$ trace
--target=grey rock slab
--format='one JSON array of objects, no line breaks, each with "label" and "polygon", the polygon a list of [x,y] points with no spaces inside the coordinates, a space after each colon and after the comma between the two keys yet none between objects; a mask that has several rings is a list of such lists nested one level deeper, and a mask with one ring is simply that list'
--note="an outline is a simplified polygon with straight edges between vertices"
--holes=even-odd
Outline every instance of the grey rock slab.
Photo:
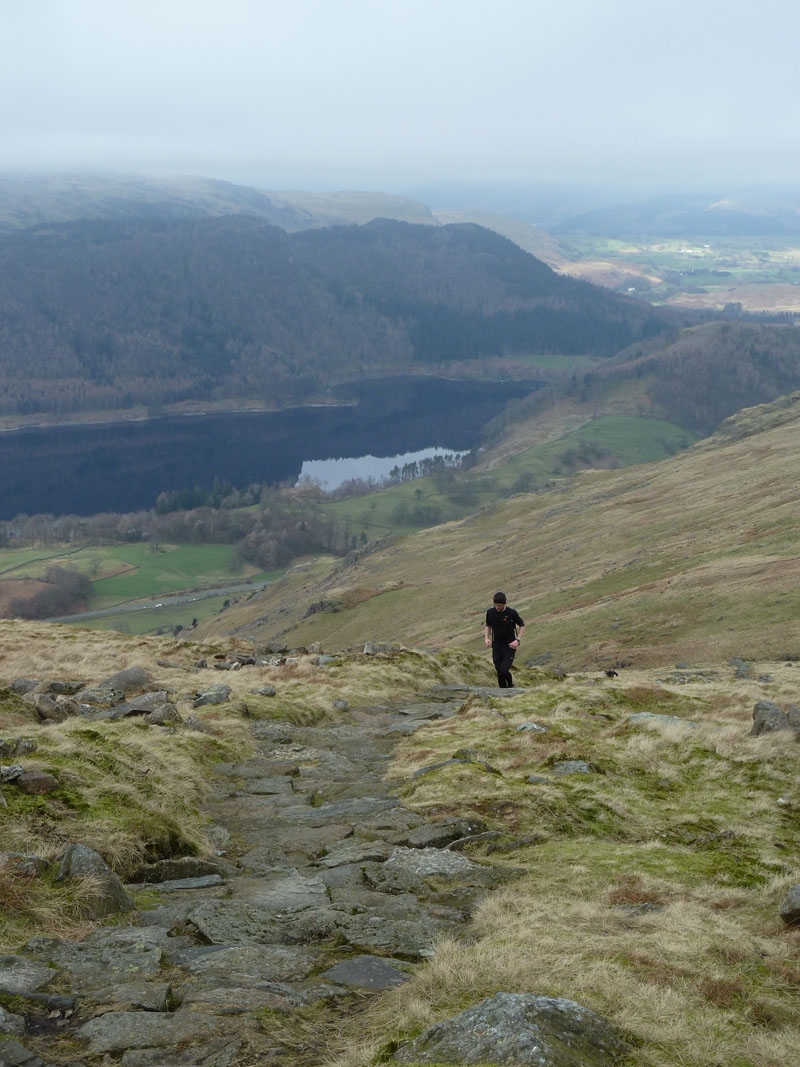
[{"label": "grey rock slab", "polygon": [[780,912],[781,917],[786,924],[794,926],[800,924],[800,884],[796,884],[791,886],[781,905]]},{"label": "grey rock slab", "polygon": [[469,817],[452,817],[432,823],[428,823],[412,830],[408,835],[407,844],[413,848],[441,848],[463,838],[483,833],[489,828],[481,819]]},{"label": "grey rock slab", "polygon": [[315,807],[308,805],[294,805],[281,810],[281,820],[303,825],[320,826],[330,822],[348,821],[360,826],[400,806],[400,802],[397,798],[375,797],[360,797],[349,800],[326,804]]},{"label": "grey rock slab", "polygon": [[392,846],[382,841],[354,841],[348,842],[333,849],[326,855],[317,861],[317,866],[324,868],[333,868],[348,864],[366,861],[385,861],[392,852]]},{"label": "grey rock slab", "polygon": [[115,985],[103,990],[100,994],[95,993],[90,999],[94,1003],[99,1005],[108,1004],[131,1009],[159,1012],[165,1012],[169,1010],[171,994],[171,984],[163,982],[151,983],[126,983]]},{"label": "grey rock slab", "polygon": [[0,955],[0,989],[10,993],[26,993],[35,992],[41,989],[54,979],[57,972],[45,964],[17,955]]},{"label": "grey rock slab", "polygon": [[252,729],[253,734],[256,739],[270,742],[281,745],[285,745],[293,741],[296,728],[288,722],[280,721],[261,720],[254,723]]},{"label": "grey rock slab", "polygon": [[163,950],[156,946],[131,946],[126,950],[120,947],[90,945],[84,942],[72,945],[66,942],[50,957],[58,968],[68,973],[70,987],[74,990],[83,991],[106,987],[109,983],[144,979],[158,974],[162,965]]},{"label": "grey rock slab", "polygon": [[243,1042],[237,1038],[224,1037],[208,1040],[182,1048],[167,1049],[163,1048],[130,1049],[124,1053],[120,1062],[121,1067],[237,1067],[241,1064],[240,1053]]},{"label": "grey rock slab", "polygon": [[461,706],[460,700],[453,702],[431,702],[410,704],[396,709],[395,714],[421,720],[433,720],[451,716],[457,712]]},{"label": "grey rock slab", "polygon": [[233,888],[235,898],[257,907],[265,913],[284,915],[316,907],[324,907],[329,902],[325,885],[319,877],[305,877],[295,870],[290,873],[275,880],[267,878],[241,878],[234,883]]},{"label": "grey rock slab", "polygon": [[210,944],[268,944],[280,939],[276,934],[276,926],[273,915],[258,907],[236,900],[213,900],[201,902],[190,908],[185,921],[196,929],[199,936]]},{"label": "grey rock slab", "polygon": [[13,1037],[4,1038],[0,1035],[0,1067],[45,1067],[42,1059],[24,1046]]},{"label": "grey rock slab", "polygon": [[162,860],[151,864],[146,864],[139,867],[132,873],[131,882],[157,883],[181,879],[196,878],[208,875],[225,875],[233,870],[232,865],[221,860],[190,856]]},{"label": "grey rock slab", "polygon": [[154,889],[160,892],[174,892],[190,890],[206,889],[224,885],[226,880],[219,874],[212,874],[189,878],[168,880],[157,883],[140,883],[130,884],[127,888],[131,891],[141,890],[147,888]]},{"label": "grey rock slab", "polygon": [[244,791],[253,795],[265,795],[288,794],[293,793],[292,779],[284,776],[248,780]]},{"label": "grey rock slab", "polygon": [[322,979],[354,989],[374,991],[375,992],[394,987],[408,981],[410,976],[379,957],[362,955],[335,965],[318,976]]},{"label": "grey rock slab", "polygon": [[402,807],[386,810],[370,817],[364,817],[357,824],[359,831],[382,832],[393,834],[405,835],[409,831],[421,825],[426,821],[421,816]]},{"label": "grey rock slab", "polygon": [[274,940],[290,944],[312,945],[316,943],[338,937],[339,925],[342,921],[342,912],[330,907],[319,907],[299,912],[276,921],[276,930]]},{"label": "grey rock slab", "polygon": [[257,758],[244,763],[224,762],[217,762],[212,765],[213,772],[218,775],[236,778],[257,779],[268,777],[271,765],[270,761],[265,758]]},{"label": "grey rock slab", "polygon": [[548,728],[542,725],[532,721],[526,721],[516,727],[516,732],[547,732]]},{"label": "grey rock slab", "polygon": [[320,878],[330,893],[332,889],[355,889],[364,888],[366,884],[362,862],[341,864],[334,867],[320,868]]},{"label": "grey rock slab", "polygon": [[[11,1012],[7,1010],[0,1005],[0,1034],[20,1036],[25,1032],[26,1026],[25,1017]],[[2,1057],[2,1048],[0,1045],[0,1057]]]},{"label": "grey rock slab", "polygon": [[213,981],[214,985],[254,986],[266,982],[288,982],[302,980],[310,974],[317,962],[319,953],[314,950],[279,944],[263,945],[236,945],[205,954],[185,963],[183,967],[194,976]]},{"label": "grey rock slab", "polygon": [[368,864],[363,868],[367,879],[374,887],[387,892],[413,892],[425,888],[429,879],[473,885],[497,885],[506,879],[505,872],[500,869],[481,866],[465,856],[448,850],[425,848],[416,849],[400,847],[395,849],[387,861],[382,864]]},{"label": "grey rock slab", "polygon": [[101,685],[113,686],[121,689],[126,695],[137,690],[145,689],[152,684],[152,676],[146,668],[139,666],[133,666],[115,673],[104,679]]},{"label": "grey rock slab", "polygon": [[344,916],[336,925],[337,932],[354,948],[364,951],[373,951],[402,958],[417,959],[433,957],[435,941],[451,931],[449,925],[426,918],[419,921],[407,920],[388,920],[382,915],[374,913]]},{"label": "grey rock slab", "polygon": [[500,993],[464,1011],[452,1019],[435,1024],[414,1040],[403,1044],[394,1054],[394,1062],[402,1064],[461,1064],[476,1063],[522,1067],[606,1067],[616,1062],[630,1050],[608,1020],[571,1000],[517,993]]},{"label": "grey rock slab", "polygon": [[332,887],[329,891],[332,906],[345,914],[360,914],[370,911],[379,912],[387,918],[400,919],[413,919],[426,914],[425,905],[422,905],[414,894],[387,894],[362,886],[357,888],[345,887]]},{"label": "grey rock slab", "polygon": [[92,1019],[77,1031],[77,1035],[88,1043],[90,1053],[94,1055],[111,1052],[121,1052],[131,1049],[142,1049],[177,1045],[217,1035],[223,1027],[222,1020],[194,1012],[180,1011],[173,1013],[131,1012],[110,1012]]},{"label": "grey rock slab", "polygon": [[150,926],[161,928],[165,932],[181,927],[186,921],[188,913],[193,904],[188,901],[182,901],[139,912],[139,919]]},{"label": "grey rock slab", "polygon": [[292,1007],[289,1000],[278,993],[266,989],[231,986],[225,986],[187,992],[184,996],[181,1005],[184,1010],[206,1012],[221,1015],[236,1015],[266,1010],[290,1012]]},{"label": "grey rock slab", "polygon": [[471,694],[476,694],[477,696],[509,699],[527,691],[522,687],[514,687],[510,689],[502,689],[498,687],[465,685],[461,686],[446,686],[442,685],[433,687],[431,691],[435,695],[441,693],[443,697],[461,695],[465,697]]}]

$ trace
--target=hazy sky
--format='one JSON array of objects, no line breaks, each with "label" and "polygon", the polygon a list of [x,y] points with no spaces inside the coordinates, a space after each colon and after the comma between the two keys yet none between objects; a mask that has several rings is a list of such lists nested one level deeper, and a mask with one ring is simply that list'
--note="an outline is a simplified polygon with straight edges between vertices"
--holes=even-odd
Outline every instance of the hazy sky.
[{"label": "hazy sky", "polygon": [[0,169],[69,168],[200,174],[276,188],[381,188],[398,192],[431,181],[532,181],[552,178],[690,186],[712,181],[724,186],[759,180],[792,181],[800,172],[800,79],[797,75],[800,8],[791,0],[411,0],[0,0]]}]

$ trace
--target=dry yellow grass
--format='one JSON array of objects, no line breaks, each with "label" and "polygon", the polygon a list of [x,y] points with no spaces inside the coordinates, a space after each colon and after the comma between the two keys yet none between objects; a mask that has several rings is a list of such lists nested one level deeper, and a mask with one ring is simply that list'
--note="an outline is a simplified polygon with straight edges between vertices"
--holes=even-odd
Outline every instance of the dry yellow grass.
[{"label": "dry yellow grass", "polygon": [[[521,655],[551,653],[554,662],[569,667],[607,665],[624,658],[639,666],[696,659],[720,661],[734,655],[769,660],[783,653],[800,658],[796,620],[800,614],[800,551],[795,533],[800,519],[800,499],[792,488],[800,439],[800,421],[793,410],[789,419],[749,437],[713,439],[667,461],[621,471],[588,472],[546,493],[519,496],[471,517],[410,536],[345,568],[339,565],[327,577],[299,572],[206,626],[207,633],[229,627],[267,637],[281,631],[291,644],[320,640],[325,647],[347,647],[363,640],[396,641],[419,646],[480,648],[483,613],[495,588],[504,588],[529,625]],[[319,613],[303,618],[306,606],[317,599],[336,599],[357,588],[380,589],[392,581],[402,587],[335,614]]]},{"label": "dry yellow grass", "polygon": [[[635,1049],[628,1062],[637,1067],[786,1067],[797,1060],[800,1034],[795,1008],[800,982],[800,931],[786,929],[777,913],[788,887],[800,880],[797,851],[800,830],[794,742],[790,734],[749,737],[751,702],[731,677],[692,687],[663,685],[656,671],[637,671],[612,684],[584,676],[559,684],[542,682],[493,710],[475,703],[455,720],[429,724],[402,745],[390,772],[409,804],[431,815],[474,810],[518,845],[511,852],[486,854],[485,860],[522,867],[522,877],[480,904],[466,939],[440,942],[435,957],[408,982],[378,999],[358,1024],[358,1041],[330,1062],[337,1067],[364,1067],[382,1061],[388,1042],[402,1039],[500,990],[570,997],[608,1017],[631,1036]],[[480,749],[505,775],[501,779],[472,767],[444,770],[412,782],[412,772],[465,746]],[[548,777],[554,759],[583,757],[605,772],[524,784],[530,771]],[[679,717],[684,723],[661,720],[630,724],[627,716],[644,709]],[[777,692],[793,691],[792,668],[773,663]],[[548,727],[546,733],[517,733],[516,726],[530,719]]]}]

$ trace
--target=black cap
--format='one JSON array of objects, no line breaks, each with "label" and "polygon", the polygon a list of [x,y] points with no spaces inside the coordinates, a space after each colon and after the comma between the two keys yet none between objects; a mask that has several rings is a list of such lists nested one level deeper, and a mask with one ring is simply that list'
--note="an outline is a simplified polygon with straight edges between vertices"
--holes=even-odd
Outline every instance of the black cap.
[{"label": "black cap", "polygon": [[506,593],[502,592],[496,592],[493,597],[493,603],[501,603],[505,604],[507,601]]}]

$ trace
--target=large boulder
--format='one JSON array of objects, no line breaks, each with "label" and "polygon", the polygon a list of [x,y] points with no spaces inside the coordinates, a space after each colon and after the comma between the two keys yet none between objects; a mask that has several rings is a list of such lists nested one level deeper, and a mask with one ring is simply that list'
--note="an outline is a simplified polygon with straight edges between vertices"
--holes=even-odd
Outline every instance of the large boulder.
[{"label": "large boulder", "polygon": [[44,1067],[43,1060],[12,1037],[5,1039],[0,1036],[0,1067]]},{"label": "large boulder", "polygon": [[0,955],[0,989],[11,994],[36,992],[53,980],[56,974],[54,969],[42,963],[18,955]]},{"label": "large boulder", "polygon": [[766,733],[778,730],[785,730],[790,728],[788,716],[772,701],[759,701],[754,705],[753,716],[754,723],[750,736],[760,736]]},{"label": "large boulder", "polygon": [[82,844],[72,844],[66,851],[62,859],[57,876],[56,881],[62,881],[78,877],[93,877],[96,881],[99,891],[86,899],[83,906],[84,914],[90,918],[98,918],[135,909],[135,904],[126,892],[120,880],[98,853]]},{"label": "large boulder", "polygon": [[25,770],[13,783],[24,793],[31,795],[43,795],[54,792],[60,788],[58,780],[52,775],[42,770],[36,769]]},{"label": "large boulder", "polygon": [[151,685],[152,679],[150,674],[144,667],[131,667],[113,674],[96,685],[82,689],[76,694],[77,701],[82,704],[88,704],[101,707],[110,707],[120,703],[130,694],[145,690]]},{"label": "large boulder", "polygon": [[800,884],[794,884],[789,890],[781,905],[780,914],[784,922],[788,925],[795,926],[800,924]]},{"label": "large boulder", "polygon": [[146,1012],[108,1012],[89,1021],[77,1031],[79,1037],[88,1042],[89,1052],[93,1055],[131,1050],[170,1047],[224,1032],[226,1028],[224,1020],[192,1012],[158,1013]]},{"label": "large boulder", "polygon": [[229,700],[231,692],[231,687],[223,683],[218,683],[212,686],[196,695],[193,705],[196,709],[203,706],[223,704]]},{"label": "large boulder", "polygon": [[144,693],[107,708],[100,708],[83,713],[86,717],[94,721],[120,721],[125,718],[141,715],[146,716],[164,707],[168,702],[168,693],[164,690],[157,690]]},{"label": "large boulder", "polygon": [[435,1024],[414,1040],[403,1044],[394,1055],[394,1061],[403,1064],[462,1064],[510,1065],[524,1067],[608,1067],[628,1051],[626,1044],[608,1020],[571,1000],[527,994],[499,993],[462,1012],[454,1018]]}]

